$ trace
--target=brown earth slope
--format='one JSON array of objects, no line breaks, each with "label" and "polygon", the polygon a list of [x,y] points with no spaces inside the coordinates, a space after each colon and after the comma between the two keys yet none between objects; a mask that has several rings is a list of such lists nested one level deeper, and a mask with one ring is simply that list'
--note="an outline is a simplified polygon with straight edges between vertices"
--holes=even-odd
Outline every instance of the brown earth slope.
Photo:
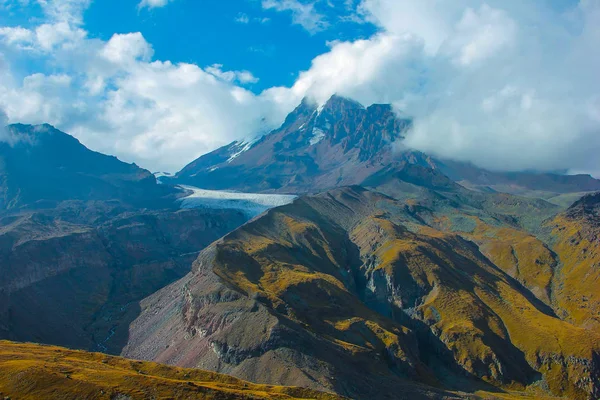
[{"label": "brown earth slope", "polygon": [[[509,197],[471,198],[471,205],[456,205],[456,191],[451,198],[432,190],[426,197],[398,200],[354,186],[300,199],[291,205],[274,209],[216,242],[200,255],[191,274],[142,302],[142,315],[131,325],[130,340],[123,354],[136,358],[150,359],[182,366],[207,368],[259,382],[302,386],[332,391],[355,398],[440,398],[457,396],[434,387],[463,391],[494,390],[500,395],[508,389],[584,400],[600,395],[599,334],[561,320],[544,301],[544,278],[530,279],[528,271],[534,267],[521,250],[517,249],[524,272],[509,274],[513,266],[484,253],[497,254],[489,248],[506,236],[517,242],[531,236],[525,228],[534,222],[515,217],[527,208],[531,219],[541,219],[554,208],[546,203]],[[507,229],[518,233],[485,232],[493,227],[497,230]],[[538,298],[531,292],[540,287]],[[430,187],[442,184],[434,179]],[[414,192],[431,189],[413,188]]]}]

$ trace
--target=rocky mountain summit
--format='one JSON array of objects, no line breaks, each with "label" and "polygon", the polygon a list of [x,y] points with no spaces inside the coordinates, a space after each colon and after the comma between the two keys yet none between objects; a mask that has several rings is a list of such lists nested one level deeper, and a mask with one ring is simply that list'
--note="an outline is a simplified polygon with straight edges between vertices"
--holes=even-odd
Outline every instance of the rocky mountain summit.
[{"label": "rocky mountain summit", "polygon": [[338,96],[334,96],[321,107],[306,99],[289,115],[281,127],[262,137],[244,141],[237,141],[203,156],[189,164],[174,176],[165,177],[163,181],[196,186],[205,189],[232,189],[249,192],[301,194],[312,193],[348,185],[363,185],[366,179],[384,169],[401,168],[407,164],[416,164],[438,171],[467,188],[484,192],[508,193],[537,198],[544,198],[566,207],[586,192],[600,191],[600,181],[588,175],[569,175],[552,173],[488,171],[466,162],[445,160],[408,149],[403,144],[403,139],[412,126],[412,119],[402,116],[388,104],[376,104],[366,107],[352,100]]},{"label": "rocky mountain summit", "polygon": [[366,108],[354,101],[334,95],[322,108],[305,99],[288,117],[280,128],[254,141],[234,143],[201,157],[190,164],[168,181],[192,185],[208,189],[235,189],[243,191],[266,192],[307,193],[338,186],[356,184],[392,161],[391,145],[402,137],[403,132],[410,126],[410,120],[398,119],[390,105],[373,105]]}]

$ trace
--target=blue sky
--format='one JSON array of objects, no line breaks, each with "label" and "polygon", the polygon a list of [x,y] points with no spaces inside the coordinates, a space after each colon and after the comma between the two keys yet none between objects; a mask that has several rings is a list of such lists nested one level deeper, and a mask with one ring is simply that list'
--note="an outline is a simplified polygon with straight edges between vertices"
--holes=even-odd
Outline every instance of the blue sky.
[{"label": "blue sky", "polygon": [[306,96],[319,103],[336,93],[365,103],[389,103],[416,121],[404,145],[438,156],[466,161],[497,170],[567,170],[600,175],[600,79],[597,72],[600,68],[600,0],[98,0],[0,0],[0,123],[50,123],[80,139],[87,146],[154,170],[176,171],[195,158],[229,142],[253,138],[279,126],[287,114]]},{"label": "blue sky", "polygon": [[308,69],[313,58],[327,51],[327,42],[335,40],[351,40],[370,37],[377,28],[371,24],[347,22],[336,20],[345,14],[345,7],[319,6],[319,10],[331,24],[327,29],[309,32],[301,26],[291,24],[292,14],[262,9],[260,1],[236,0],[177,0],[162,8],[138,9],[136,0],[105,0],[94,2],[85,15],[85,27],[92,35],[107,40],[115,33],[140,32],[153,45],[156,59],[194,63],[200,65],[222,64],[226,70],[250,70],[261,81],[249,87],[257,93],[271,86],[292,86],[299,72]]},{"label": "blue sky", "polygon": [[[256,93],[273,86],[292,86],[301,71],[309,69],[313,58],[328,51],[328,43],[336,40],[351,41],[370,37],[378,28],[373,24],[348,18],[355,9],[351,1],[337,0],[315,3],[314,18],[321,20],[327,26],[308,29],[303,25],[293,23],[293,13],[264,8],[260,0],[180,0],[172,1],[161,7],[140,7],[140,0],[94,0],[83,14],[83,27],[90,37],[107,41],[116,33],[141,32],[146,40],[153,45],[155,59],[196,64],[202,66],[218,64],[229,70],[249,70],[260,80],[247,86]],[[13,0],[10,12],[0,14],[0,25],[32,27],[44,20],[42,9],[37,2],[28,2],[24,6]],[[32,64],[22,66],[32,72],[40,66]]]}]

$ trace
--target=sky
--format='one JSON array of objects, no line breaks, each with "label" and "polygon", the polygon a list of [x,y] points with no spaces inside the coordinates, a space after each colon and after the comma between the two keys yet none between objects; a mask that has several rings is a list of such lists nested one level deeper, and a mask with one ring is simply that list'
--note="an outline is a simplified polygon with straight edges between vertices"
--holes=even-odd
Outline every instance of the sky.
[{"label": "sky", "polygon": [[335,93],[367,104],[392,103],[400,114],[414,117],[414,126],[403,145],[437,156],[470,162],[494,170],[565,171],[600,175],[600,0],[207,0],[0,0],[0,123],[49,123],[75,136],[88,147],[155,171],[175,172],[200,155],[233,141],[264,134],[280,125],[287,114],[306,96],[322,103]]}]

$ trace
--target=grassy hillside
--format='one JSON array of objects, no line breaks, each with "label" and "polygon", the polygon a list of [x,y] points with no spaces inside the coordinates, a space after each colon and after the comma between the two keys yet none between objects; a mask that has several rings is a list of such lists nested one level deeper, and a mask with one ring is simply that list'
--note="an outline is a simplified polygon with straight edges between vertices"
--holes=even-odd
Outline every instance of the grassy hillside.
[{"label": "grassy hillside", "polygon": [[555,295],[556,307],[563,317],[573,323],[600,333],[600,293],[598,289],[600,284],[600,193],[586,196],[576,203],[566,211],[547,223],[548,227],[552,230],[552,238],[555,242],[553,247],[557,254],[559,261],[560,274],[555,284]]},{"label": "grassy hillside", "polygon": [[[254,365],[265,365],[259,379],[331,390],[355,398],[393,398],[400,393],[407,398],[441,398],[457,391],[472,393],[492,390],[505,397],[513,391],[583,400],[594,397],[600,389],[597,356],[600,352],[600,334],[560,319],[552,308],[555,256],[546,245],[526,230],[555,206],[510,196],[472,197],[467,201],[455,201],[463,192],[446,197],[440,192],[403,202],[356,186],[302,198],[290,205],[274,209],[229,234],[200,256],[191,275],[172,288],[164,291],[146,305],[141,319],[133,324],[134,357],[147,357],[175,364],[206,365],[250,379],[256,376]],[[169,338],[185,356],[161,345]],[[404,385],[407,379],[430,387],[423,390]]]},{"label": "grassy hillside", "polygon": [[148,362],[138,362],[96,353],[69,350],[58,347],[0,341],[0,399],[46,399],[50,400],[89,399],[186,399],[311,399],[327,400],[342,399],[338,396],[299,388],[275,386],[257,385],[224,375],[199,370],[175,368]]}]

